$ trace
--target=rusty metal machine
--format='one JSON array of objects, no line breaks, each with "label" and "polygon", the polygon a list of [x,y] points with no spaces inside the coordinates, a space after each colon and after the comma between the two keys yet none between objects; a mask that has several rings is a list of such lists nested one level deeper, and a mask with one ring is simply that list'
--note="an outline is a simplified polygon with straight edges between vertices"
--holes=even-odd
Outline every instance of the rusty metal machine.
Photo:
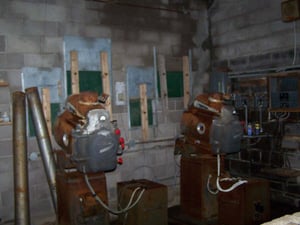
[{"label": "rusty metal machine", "polygon": [[112,125],[108,111],[104,109],[104,105],[99,102],[97,93],[91,92],[83,92],[83,93],[72,95],[67,99],[64,112],[58,116],[54,126],[54,136],[57,142],[63,149],[70,159],[76,166],[79,171],[92,172],[109,171],[115,169],[117,164],[117,155],[119,148],[119,132],[117,128]]},{"label": "rusty metal machine", "polygon": [[[72,95],[66,100],[65,109],[56,119],[53,130],[55,139],[62,149],[56,153],[58,167],[56,172],[58,203],[58,221],[60,225],[69,224],[108,224],[108,212],[105,208],[107,204],[107,198],[106,181],[104,172],[111,171],[115,169],[117,165],[118,157],[122,152],[122,148],[124,148],[124,139],[120,137],[120,130],[117,128],[116,123],[111,121],[108,111],[104,109],[103,99],[93,92],[83,92],[78,94]],[[100,201],[103,205],[99,204]]]},{"label": "rusty metal machine", "polygon": [[[183,113],[181,123],[183,138],[176,140],[175,150],[175,154],[181,154],[181,212],[185,215],[197,220],[202,221],[217,220],[224,211],[218,207],[220,201],[219,192],[224,196],[229,193],[234,192],[243,186],[248,185],[248,181],[237,178],[233,178],[224,170],[224,159],[225,155],[240,151],[240,142],[243,135],[243,128],[235,111],[231,103],[230,96],[219,93],[213,94],[203,94],[196,97],[194,101],[187,110]],[[269,207],[266,203],[264,207]],[[230,185],[227,184],[230,180]]]}]

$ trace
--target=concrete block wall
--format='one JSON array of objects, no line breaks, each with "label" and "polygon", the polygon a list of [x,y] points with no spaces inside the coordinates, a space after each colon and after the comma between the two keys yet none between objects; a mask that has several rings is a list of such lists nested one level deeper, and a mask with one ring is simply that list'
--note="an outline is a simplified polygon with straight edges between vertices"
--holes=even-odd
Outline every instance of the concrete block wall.
[{"label": "concrete block wall", "polygon": [[[202,73],[208,65],[207,63],[208,52],[201,48],[202,41],[207,38],[206,18],[204,2],[190,0],[188,5],[192,10],[181,11],[181,7],[177,7],[180,12],[175,12],[106,4],[94,1],[79,0],[2,0],[0,10],[0,78],[9,82],[11,92],[22,89],[21,72],[24,67],[44,68],[64,68],[64,62],[63,41],[65,36],[75,36],[87,38],[107,38],[111,39],[113,91],[116,81],[126,81],[126,66],[153,66],[153,47],[155,46],[158,54],[163,54],[166,58],[167,70],[182,70],[181,57],[191,49],[193,56],[193,71],[198,84],[202,85]],[[183,98],[169,99],[169,111],[163,111],[160,101],[158,107],[158,118],[159,124],[155,127],[150,127],[150,141],[158,138],[163,139],[159,142],[138,144],[129,148],[124,154],[124,164],[114,172],[106,174],[110,205],[116,205],[116,182],[134,178],[147,178],[169,185],[169,205],[179,204],[179,188],[178,167],[173,155],[173,147],[176,136],[180,135],[180,119],[183,109]],[[13,189],[12,125],[0,126],[0,220],[4,222],[13,220],[14,216]],[[54,218],[54,214],[50,196],[41,160],[40,158],[34,161],[28,161],[29,171],[30,200],[32,224],[38,224]],[[113,112],[126,141],[133,140],[138,142],[140,138],[140,129],[129,129],[127,106],[116,106],[113,99]],[[28,154],[39,151],[35,138],[28,138]],[[167,7],[173,1],[158,0],[147,2],[152,4]],[[200,53],[205,52],[205,57]],[[200,71],[199,76],[195,71]],[[200,92],[203,87],[199,87]]]},{"label": "concrete block wall", "polygon": [[[298,37],[300,32],[299,21],[286,23],[281,20],[281,0],[267,1],[261,1],[257,0],[251,1],[222,1],[216,0],[209,11],[211,22],[211,31],[213,48],[212,53],[212,65],[214,70],[220,67],[227,67],[234,71],[240,71],[260,69],[264,68],[283,67],[292,66],[294,59],[294,28],[296,28],[296,37]],[[300,63],[299,52],[299,48],[297,48],[295,53],[296,55],[295,65]],[[299,38],[296,38],[296,46],[300,46]]]}]

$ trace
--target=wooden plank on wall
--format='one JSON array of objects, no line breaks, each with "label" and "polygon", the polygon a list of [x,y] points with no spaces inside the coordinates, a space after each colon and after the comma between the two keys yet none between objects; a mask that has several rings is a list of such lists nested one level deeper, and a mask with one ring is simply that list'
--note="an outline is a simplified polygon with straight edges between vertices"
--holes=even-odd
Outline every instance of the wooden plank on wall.
[{"label": "wooden plank on wall", "polygon": [[148,113],[147,96],[147,88],[146,84],[142,84],[139,86],[140,92],[140,104],[141,116],[142,134],[142,140],[144,140],[144,141],[148,139]]},{"label": "wooden plank on wall", "polygon": [[160,92],[163,104],[165,109],[168,109],[168,98],[167,81],[167,74],[165,64],[165,57],[163,55],[159,55],[158,58],[158,66],[160,82],[160,88],[161,88]]},{"label": "wooden plank on wall", "polygon": [[187,109],[188,107],[189,102],[190,98],[190,71],[189,60],[188,56],[183,56],[182,61],[183,59],[183,72],[184,90],[184,108]]},{"label": "wooden plank on wall", "polygon": [[70,52],[70,56],[71,74],[72,94],[78,94],[80,92],[79,87],[79,74],[78,57],[78,52],[74,50]]},{"label": "wooden plank on wall", "polygon": [[110,79],[109,69],[108,60],[108,56],[107,52],[101,52],[100,55],[101,65],[102,79],[103,93],[104,93],[110,96],[108,98],[106,101],[106,108],[109,112],[109,113],[111,120],[113,120],[112,109],[111,100],[111,96]]},{"label": "wooden plank on wall", "polygon": [[50,137],[52,133],[51,115],[51,109],[50,96],[50,92],[49,88],[42,88],[42,106],[46,122],[46,123],[48,130]]}]

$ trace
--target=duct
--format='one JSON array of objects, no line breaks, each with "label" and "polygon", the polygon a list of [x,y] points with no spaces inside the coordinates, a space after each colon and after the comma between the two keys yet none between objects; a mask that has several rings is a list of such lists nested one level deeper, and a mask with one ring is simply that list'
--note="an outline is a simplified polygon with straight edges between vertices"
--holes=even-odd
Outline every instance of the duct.
[{"label": "duct", "polygon": [[14,175],[14,179],[15,213],[15,225],[29,225],[30,223],[29,201],[28,180],[27,155],[26,123],[25,102],[25,93],[17,91],[13,93],[13,149]]},{"label": "duct", "polygon": [[56,195],[56,191],[55,168],[55,164],[54,157],[52,151],[52,147],[47,127],[42,108],[41,102],[39,96],[37,87],[30,87],[30,88],[25,89],[32,117],[33,122],[38,143],[47,179],[51,194],[53,206],[56,212],[56,204],[57,200]]}]

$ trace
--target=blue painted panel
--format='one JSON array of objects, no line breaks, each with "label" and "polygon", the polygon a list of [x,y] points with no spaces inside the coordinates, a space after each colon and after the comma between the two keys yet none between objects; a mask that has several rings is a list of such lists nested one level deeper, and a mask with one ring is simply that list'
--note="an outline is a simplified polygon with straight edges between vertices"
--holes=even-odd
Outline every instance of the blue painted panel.
[{"label": "blue painted panel", "polygon": [[62,87],[64,86],[63,83],[63,76],[62,69],[60,68],[40,68],[28,67],[24,67],[22,70],[22,86],[23,90],[30,87],[38,87],[38,90],[41,91],[41,88],[49,88],[50,92],[50,95],[51,103],[60,103],[64,102],[65,98],[63,95]]},{"label": "blue painted panel", "polygon": [[82,71],[97,71],[101,70],[100,52],[105,50],[108,54],[108,62],[111,73],[111,40],[109,39],[84,38],[80,37],[70,36],[64,36],[64,47],[65,67],[65,71],[70,70],[70,51],[75,50],[78,52],[79,70]]},{"label": "blue painted panel", "polygon": [[154,98],[154,92],[155,94],[154,86],[155,88],[154,81],[154,71],[153,67],[137,67],[129,66],[127,69],[127,83],[128,99],[133,98],[139,98],[140,94],[139,93],[139,85],[145,83],[147,86],[147,97],[150,98]]}]

